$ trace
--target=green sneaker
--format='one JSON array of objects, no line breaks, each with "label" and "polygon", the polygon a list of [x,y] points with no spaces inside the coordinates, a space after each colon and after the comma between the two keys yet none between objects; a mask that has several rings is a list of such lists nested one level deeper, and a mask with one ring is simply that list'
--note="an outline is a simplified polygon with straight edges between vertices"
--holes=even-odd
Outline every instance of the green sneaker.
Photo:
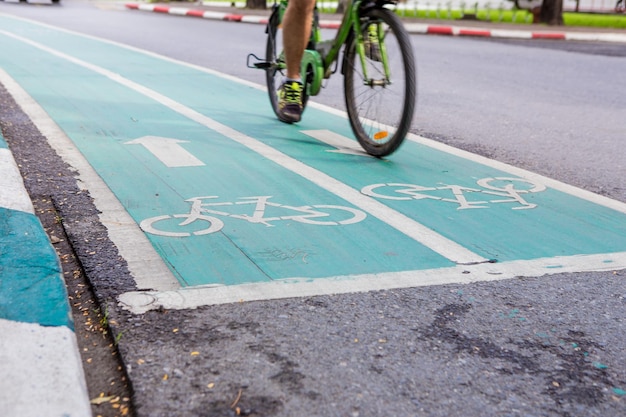
[{"label": "green sneaker", "polygon": [[287,123],[294,123],[300,121],[303,108],[302,102],[303,84],[297,81],[285,81],[278,90],[278,119]]},{"label": "green sneaker", "polygon": [[364,42],[365,52],[367,57],[374,61],[381,62],[382,60],[379,38],[378,33],[378,25],[374,24],[369,24],[367,30],[367,32],[364,38]]}]

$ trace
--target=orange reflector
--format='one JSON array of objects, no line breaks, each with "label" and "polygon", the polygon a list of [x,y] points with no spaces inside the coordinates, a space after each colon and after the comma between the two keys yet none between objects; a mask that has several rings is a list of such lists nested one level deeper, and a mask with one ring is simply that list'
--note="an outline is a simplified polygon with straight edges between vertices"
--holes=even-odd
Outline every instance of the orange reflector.
[{"label": "orange reflector", "polygon": [[384,139],[388,136],[388,132],[386,131],[379,131],[374,134],[373,137],[374,140],[380,140]]}]

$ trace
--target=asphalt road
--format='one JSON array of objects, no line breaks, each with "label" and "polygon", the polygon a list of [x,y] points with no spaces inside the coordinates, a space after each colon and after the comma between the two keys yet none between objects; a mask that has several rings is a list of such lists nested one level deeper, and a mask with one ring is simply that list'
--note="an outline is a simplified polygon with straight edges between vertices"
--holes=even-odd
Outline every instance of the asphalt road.
[{"label": "asphalt road", "polygon": [[[98,297],[108,312],[114,333],[119,336],[119,350],[131,379],[137,416],[261,415],[362,416],[400,415],[449,416],[622,416],[626,411],[626,374],[623,337],[626,313],[625,271],[567,274],[499,281],[221,305],[187,310],[156,310],[138,316],[119,309],[115,297],[133,287],[133,280],[95,215],[90,201],[65,180],[71,174],[58,158],[38,160],[32,156],[44,151],[45,143],[17,140],[15,132],[9,139],[19,147],[17,161],[31,170],[26,182],[31,192],[46,178],[48,187],[38,190],[55,200],[69,238]],[[416,132],[625,202],[623,137],[625,101],[615,83],[624,65],[624,46],[601,46],[605,55],[567,44],[490,42],[485,40],[415,37],[420,85]],[[0,4],[0,12],[21,15],[57,26],[111,39],[261,83],[263,74],[245,68],[243,58],[249,52],[264,50],[261,27],[145,14],[79,2],[66,2],[61,9]],[[323,93],[320,102],[340,105],[341,98]],[[10,113],[16,125],[24,115]]]},{"label": "asphalt road", "polygon": [[[614,151],[624,136],[623,112],[626,107],[626,99],[616,83],[621,77],[626,45],[601,43],[469,39],[415,36],[414,41],[418,63],[419,98],[414,127],[416,133],[542,174],[626,202],[626,191],[619,180],[626,175],[626,168],[621,153]],[[245,67],[245,57],[251,52],[262,55],[266,45],[262,26],[213,21],[209,25],[205,20],[152,13],[131,13],[119,10],[119,3],[98,2],[99,12],[89,3],[69,2],[61,8],[40,7],[22,8],[16,13],[69,29],[102,37],[217,70],[260,84],[264,84],[263,73]],[[342,109],[341,82],[337,76],[316,100]],[[21,5],[4,5],[12,12]]]}]

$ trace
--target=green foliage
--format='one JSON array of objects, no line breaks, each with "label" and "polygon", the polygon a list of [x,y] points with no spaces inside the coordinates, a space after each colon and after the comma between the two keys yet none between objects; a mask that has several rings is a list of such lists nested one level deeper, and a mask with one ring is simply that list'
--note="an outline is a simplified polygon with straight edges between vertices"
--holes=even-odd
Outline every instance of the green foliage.
[{"label": "green foliage", "polygon": [[[474,15],[478,20],[507,23],[524,24],[530,24],[533,20],[532,14],[526,10],[481,9],[477,10],[468,8],[464,10],[456,9],[449,9],[445,7],[443,2],[441,2],[442,8],[434,10],[426,10],[414,8],[399,9],[395,11],[400,17],[407,18],[459,20],[465,15]],[[563,15],[565,26],[597,27],[610,28],[626,28],[626,14],[595,14],[585,13],[565,12]],[[321,13],[335,13],[335,9],[331,7],[324,7],[323,3],[318,4]],[[437,2],[433,1],[433,5],[438,4]]]},{"label": "green foliage", "polygon": [[[441,9],[439,10],[397,10],[397,14],[401,17],[411,18],[434,19],[446,19],[455,20],[460,19],[465,15],[472,14],[479,20],[497,22],[523,24],[531,24],[533,19],[531,13],[525,10],[509,10],[491,9],[467,10],[463,11],[459,10],[453,10]],[[597,14],[566,12],[563,15],[565,26],[599,27],[608,28],[626,28],[626,15],[610,14]]]},{"label": "green foliage", "polygon": [[592,27],[615,28],[619,28],[623,29],[626,28],[626,14],[617,15],[617,14],[608,15],[598,14],[576,13],[564,13],[564,21],[566,26],[587,26]]}]

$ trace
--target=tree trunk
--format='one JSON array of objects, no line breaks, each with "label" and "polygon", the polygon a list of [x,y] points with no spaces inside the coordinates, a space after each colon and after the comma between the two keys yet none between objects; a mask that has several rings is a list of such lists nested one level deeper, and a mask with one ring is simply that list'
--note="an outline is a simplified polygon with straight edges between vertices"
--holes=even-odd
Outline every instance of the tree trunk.
[{"label": "tree trunk", "polygon": [[341,14],[345,13],[348,0],[339,0],[338,2],[338,6],[336,12],[337,14]]},{"label": "tree trunk", "polygon": [[564,25],[563,16],[563,0],[544,0],[539,13],[539,23],[545,23],[549,25]]},{"label": "tree trunk", "polygon": [[267,7],[266,0],[246,0],[246,8],[251,9],[266,9]]}]

